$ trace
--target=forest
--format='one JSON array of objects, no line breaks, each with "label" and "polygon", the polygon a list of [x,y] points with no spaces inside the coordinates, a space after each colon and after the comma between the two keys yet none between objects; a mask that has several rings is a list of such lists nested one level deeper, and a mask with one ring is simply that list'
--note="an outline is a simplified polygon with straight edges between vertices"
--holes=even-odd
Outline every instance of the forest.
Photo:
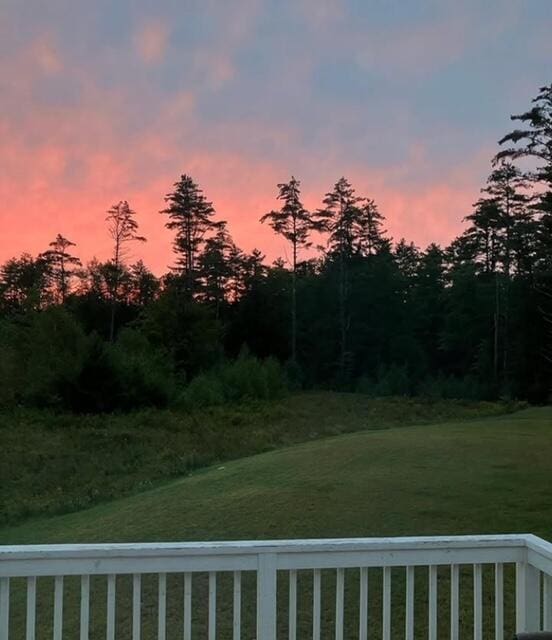
[{"label": "forest", "polygon": [[201,187],[186,173],[170,187],[158,220],[174,233],[174,268],[159,278],[142,262],[128,259],[144,240],[129,200],[118,201],[103,215],[113,248],[112,259],[82,264],[77,255],[78,238],[68,239],[60,232],[39,255],[22,254],[0,266],[0,406],[46,407],[83,413],[127,411],[143,407],[206,407],[254,398],[277,398],[290,389],[330,389],[362,392],[374,396],[414,396],[467,399],[521,399],[540,404],[552,399],[552,84],[540,88],[526,112],[511,116],[517,127],[501,139],[487,179],[471,211],[466,211],[465,230],[446,247],[433,244],[421,249],[406,239],[392,239],[385,230],[385,214],[368,194],[359,193],[344,176],[322,198],[318,209],[309,211],[302,204],[300,179],[293,177],[277,186],[273,212],[245,212],[284,238],[289,247],[288,257],[268,265],[260,247],[247,254],[238,247]]}]

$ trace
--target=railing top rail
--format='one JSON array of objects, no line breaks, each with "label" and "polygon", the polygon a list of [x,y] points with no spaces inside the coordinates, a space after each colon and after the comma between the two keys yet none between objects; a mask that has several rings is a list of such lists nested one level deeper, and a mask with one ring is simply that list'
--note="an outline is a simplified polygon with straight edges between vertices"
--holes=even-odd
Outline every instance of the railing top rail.
[{"label": "railing top rail", "polygon": [[181,556],[245,555],[271,553],[324,553],[355,551],[426,551],[450,549],[525,547],[552,558],[552,544],[530,534],[435,536],[407,537],[324,539],[198,542],[77,544],[31,545],[0,545],[0,560],[72,558],[148,557]]}]

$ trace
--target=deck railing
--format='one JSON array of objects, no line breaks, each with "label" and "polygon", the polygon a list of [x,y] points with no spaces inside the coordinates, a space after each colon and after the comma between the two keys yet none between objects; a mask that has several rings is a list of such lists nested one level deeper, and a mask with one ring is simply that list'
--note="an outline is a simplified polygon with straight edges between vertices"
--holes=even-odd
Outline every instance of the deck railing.
[{"label": "deck railing", "polygon": [[552,544],[532,535],[504,535],[235,542],[17,546],[0,546],[0,640],[33,640],[47,636],[56,640],[70,637],[82,640],[131,638],[137,640],[184,638],[221,638],[265,640],[332,637],[336,640],[403,637],[409,640],[422,636],[428,640],[493,637],[500,640],[513,631],[552,630]]}]

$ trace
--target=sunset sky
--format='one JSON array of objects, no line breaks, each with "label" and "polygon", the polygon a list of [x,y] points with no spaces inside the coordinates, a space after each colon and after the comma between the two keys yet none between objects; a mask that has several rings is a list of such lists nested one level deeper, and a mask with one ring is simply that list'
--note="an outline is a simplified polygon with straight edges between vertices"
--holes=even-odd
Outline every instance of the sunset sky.
[{"label": "sunset sky", "polygon": [[163,197],[182,173],[189,173],[198,181],[242,249],[260,248],[272,259],[285,253],[284,243],[258,222],[261,215],[275,206],[276,184],[294,175],[302,181],[305,204],[314,208],[341,175],[348,176],[360,194],[374,198],[387,218],[387,227],[396,240],[403,236],[423,246],[432,241],[447,243],[457,234],[488,173],[497,140],[512,127],[509,115],[526,109],[539,86],[552,81],[552,0],[215,0],[0,0],[0,262],[23,251],[42,252],[59,231],[76,243],[80,258],[107,258],[110,246],[104,221],[106,209],[121,199],[128,199],[149,242],[134,252],[159,274],[172,263],[171,234],[163,228]]}]

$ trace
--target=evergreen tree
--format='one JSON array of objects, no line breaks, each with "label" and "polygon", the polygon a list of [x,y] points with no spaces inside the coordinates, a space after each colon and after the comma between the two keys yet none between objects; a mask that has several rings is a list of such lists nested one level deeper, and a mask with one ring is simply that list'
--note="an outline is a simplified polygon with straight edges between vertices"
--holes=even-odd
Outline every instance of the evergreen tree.
[{"label": "evergreen tree", "polygon": [[12,258],[0,267],[0,300],[2,308],[7,312],[26,312],[43,309],[50,302],[48,289],[49,273],[48,263],[41,257],[34,258],[29,254],[25,253],[19,258]]},{"label": "evergreen tree", "polygon": [[112,273],[108,281],[110,285],[111,308],[110,329],[110,341],[113,342],[115,335],[115,323],[116,309],[120,294],[120,286],[122,282],[124,260],[126,256],[126,248],[129,243],[134,242],[145,242],[146,238],[142,236],[138,235],[138,224],[135,218],[136,213],[130,207],[128,201],[120,201],[108,210],[106,220],[108,223],[108,230],[114,244],[112,263]]},{"label": "evergreen tree", "polygon": [[169,220],[165,225],[168,229],[175,231],[174,250],[177,255],[177,272],[183,282],[187,296],[192,297],[197,291],[198,261],[206,236],[217,231],[221,223],[214,222],[212,218],[215,212],[211,202],[207,201],[201,189],[190,176],[184,174],[174,185],[174,190],[164,198],[168,205],[161,213],[168,216]]},{"label": "evergreen tree", "polygon": [[229,284],[234,272],[233,266],[239,258],[240,253],[227,230],[225,223],[220,223],[215,234],[207,239],[204,244],[203,250],[199,257],[198,264],[199,290],[199,299],[213,306],[215,310],[215,317],[219,319],[221,306],[230,294]]},{"label": "evergreen tree", "polygon": [[71,281],[75,274],[76,268],[82,266],[80,259],[68,253],[70,248],[77,245],[60,234],[58,234],[55,240],[49,244],[50,249],[41,254],[41,258],[45,260],[49,268],[49,274],[54,290],[54,298],[56,302],[63,304],[65,301],[70,290]]},{"label": "evergreen tree", "polygon": [[311,215],[302,204],[300,197],[300,183],[293,175],[289,182],[278,184],[278,199],[283,201],[282,207],[278,210],[273,210],[262,216],[261,223],[268,222],[276,233],[283,236],[291,245],[292,250],[291,323],[291,359],[295,363],[297,354],[297,285],[298,253],[301,248],[307,248],[311,246],[309,239],[311,231],[316,226]]}]

